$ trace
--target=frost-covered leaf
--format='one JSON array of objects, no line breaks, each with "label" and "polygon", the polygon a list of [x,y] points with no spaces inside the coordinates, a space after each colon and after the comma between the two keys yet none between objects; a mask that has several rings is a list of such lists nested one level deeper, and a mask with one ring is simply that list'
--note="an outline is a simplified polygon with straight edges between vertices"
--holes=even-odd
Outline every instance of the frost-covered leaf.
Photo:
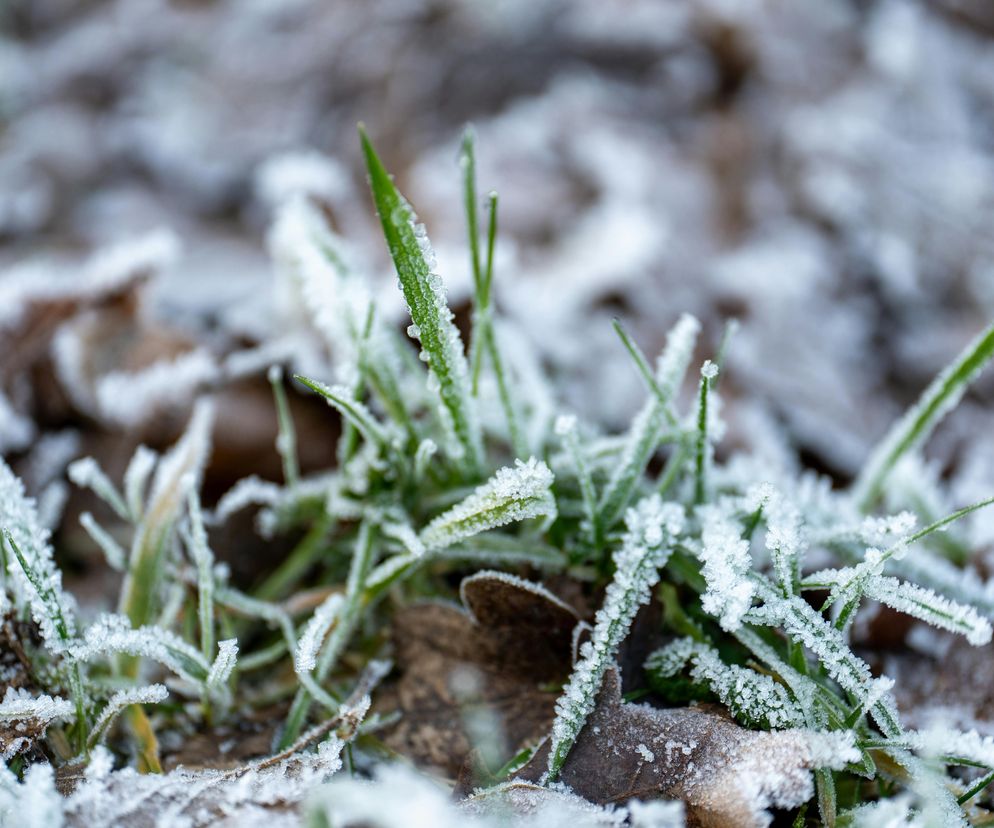
[{"label": "frost-covered leaf", "polygon": [[[607,670],[596,706],[560,770],[559,779],[574,792],[595,803],[622,803],[628,799],[683,799],[691,822],[716,828],[744,828],[769,825],[768,809],[798,807],[813,796],[812,768],[841,768],[859,757],[850,733],[825,733],[796,729],[772,732],[751,732],[712,712],[698,708],[657,709],[646,704],[622,703],[617,670]],[[534,781],[545,774],[552,744],[546,743],[517,777]]]},{"label": "frost-covered leaf", "polygon": [[539,740],[547,731],[554,716],[555,696],[544,688],[546,684],[562,684],[570,669],[572,635],[579,618],[574,610],[538,584],[504,573],[483,571],[463,579],[460,590],[465,610],[437,602],[417,604],[400,609],[394,618],[393,633],[400,676],[397,685],[385,687],[376,707],[386,713],[398,707],[404,715],[383,736],[389,747],[425,766],[443,768],[452,778],[460,773],[473,746],[465,733],[462,710],[466,706],[453,682],[461,677],[475,682],[475,708],[486,709],[496,718],[498,735],[512,753],[527,743]]},{"label": "frost-covered leaf", "polygon": [[168,696],[168,689],[162,684],[153,684],[119,691],[112,695],[97,718],[90,732],[87,745],[91,748],[101,740],[116,717],[128,706],[136,704],[156,704],[165,700]]},{"label": "frost-covered leaf", "polygon": [[702,564],[701,571],[706,583],[706,589],[701,598],[703,610],[718,618],[722,628],[728,631],[734,631],[741,625],[743,617],[752,604],[755,588],[749,577],[752,567],[752,560],[749,549],[749,541],[743,538],[741,528],[730,516],[728,508],[710,504],[697,509],[701,524],[700,550],[698,554]]},{"label": "frost-covered leaf", "polygon": [[305,627],[298,642],[294,655],[294,668],[299,673],[310,672],[315,669],[319,651],[329,630],[338,618],[344,606],[345,600],[343,595],[339,593],[333,593],[319,605]]},{"label": "frost-covered leaf", "polygon": [[75,461],[68,466],[67,473],[69,478],[77,487],[90,489],[114,510],[121,519],[126,521],[130,519],[130,511],[123,497],[94,458],[86,457]]},{"label": "frost-covered leaf", "polygon": [[98,523],[91,513],[85,512],[80,515],[80,524],[101,550],[108,565],[116,571],[123,571],[126,566],[127,555],[125,551],[113,536]]},{"label": "frost-covered leaf", "polygon": [[927,622],[936,627],[963,634],[973,646],[980,646],[991,642],[992,630],[990,622],[969,605],[961,604],[936,594],[933,590],[886,576],[878,576],[870,579],[865,592],[867,596],[908,615]]},{"label": "frost-covered leaf", "polygon": [[70,647],[69,652],[74,659],[83,662],[110,655],[121,654],[153,660],[168,668],[182,678],[197,685],[205,685],[211,667],[199,651],[170,631],[156,626],[132,628],[126,616],[105,613],[87,628],[81,640]]},{"label": "frost-covered leaf", "polygon": [[525,519],[554,516],[557,510],[551,490],[553,474],[545,463],[532,457],[526,462],[517,459],[515,466],[501,469],[488,481],[477,488],[473,494],[435,519],[421,531],[420,538],[427,551],[435,552],[479,533]]},{"label": "frost-covered leaf", "polygon": [[218,653],[210,668],[205,682],[208,690],[216,690],[223,687],[230,677],[235,667],[239,649],[237,640],[233,639],[218,641]]},{"label": "frost-covered leaf", "polygon": [[183,436],[160,460],[151,483],[151,488],[141,521],[137,525],[124,584],[122,588],[121,609],[135,627],[149,623],[154,619],[162,586],[162,573],[167,546],[187,498],[188,489],[197,486],[210,450],[210,439],[214,408],[208,400],[201,400],[195,406]]},{"label": "frost-covered leaf", "polygon": [[994,323],[967,345],[957,358],[940,373],[924,391],[917,402],[890,429],[868,459],[853,486],[853,495],[857,503],[864,509],[872,508],[888,475],[902,456],[920,446],[928,437],[939,421],[957,405],[968,387],[994,356]]}]

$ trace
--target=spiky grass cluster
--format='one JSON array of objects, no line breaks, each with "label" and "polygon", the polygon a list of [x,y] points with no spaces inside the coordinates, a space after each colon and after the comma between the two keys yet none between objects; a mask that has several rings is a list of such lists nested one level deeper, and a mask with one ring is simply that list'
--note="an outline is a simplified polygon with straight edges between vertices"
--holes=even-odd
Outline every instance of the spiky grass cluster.
[{"label": "spiky grass cluster", "polygon": [[[62,583],[45,530],[9,467],[0,464],[4,607],[38,624],[42,645],[30,652],[41,696],[8,695],[0,706],[3,720],[30,718],[49,731],[50,752],[58,762],[85,756],[107,737],[122,711],[142,769],[158,769],[155,729],[141,706],[160,703],[170,691],[198,701],[181,715],[212,721],[230,714],[232,698],[244,707],[292,697],[278,747],[293,750],[310,718],[340,714],[359,665],[376,657],[376,629],[385,595],[435,594],[446,589],[437,575],[485,562],[489,567],[560,569],[607,592],[557,707],[546,780],[554,782],[595,703],[596,694],[640,607],[657,594],[673,641],[646,662],[647,682],[671,699],[717,698],[745,727],[833,732],[846,757],[826,756],[816,775],[819,815],[825,824],[869,818],[882,791],[909,790],[885,806],[940,813],[945,824],[963,824],[963,808],[994,776],[970,786],[946,768],[961,765],[994,771],[994,751],[950,734],[915,734],[902,726],[887,677],[875,677],[849,645],[853,619],[867,601],[879,602],[980,645],[990,641],[994,605],[988,585],[953,561],[937,533],[989,500],[944,517],[913,511],[929,499],[914,478],[892,488],[891,481],[994,353],[994,327],[977,338],[886,437],[851,491],[831,491],[824,482],[738,457],[716,465],[713,448],[722,431],[718,386],[733,325],[699,372],[694,406],[681,412],[680,391],[694,357],[701,325],[689,315],[677,321],[654,367],[619,324],[616,330],[646,388],[646,401],[625,433],[612,440],[572,415],[548,417],[545,389],[530,387],[521,349],[506,350],[491,298],[498,200],[491,193],[485,242],[478,227],[473,137],[467,132],[461,154],[474,298],[469,354],[455,323],[425,230],[361,132],[373,198],[411,317],[414,351],[377,312],[369,287],[319,210],[302,197],[283,204],[271,240],[275,260],[337,360],[335,376],[297,378],[338,412],[343,424],[336,469],[303,479],[280,367],[270,369],[279,420],[284,483],[243,480],[206,516],[199,505],[198,481],[209,451],[210,406],[199,405],[182,440],[163,458],[139,448],[119,490],[92,459],[77,461],[69,476],[101,497],[129,529],[130,544],[86,514],[82,525],[124,579],[118,613],[84,625]],[[264,533],[306,530],[297,548],[250,594],[234,588],[208,545],[207,527],[254,503]],[[254,671],[281,663],[290,679],[258,693]],[[908,511],[889,518],[868,515],[883,494],[898,502],[903,491]],[[150,661],[173,673],[168,685],[144,683]],[[302,589],[326,584],[317,601],[301,599]],[[658,476],[648,471],[661,453],[667,459]]]}]

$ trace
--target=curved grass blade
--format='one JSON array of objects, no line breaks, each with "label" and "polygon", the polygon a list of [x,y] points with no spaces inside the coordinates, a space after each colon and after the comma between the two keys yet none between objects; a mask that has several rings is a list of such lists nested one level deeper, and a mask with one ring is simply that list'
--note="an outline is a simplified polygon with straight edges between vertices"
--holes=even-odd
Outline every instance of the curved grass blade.
[{"label": "curved grass blade", "polygon": [[891,428],[871,455],[853,486],[853,497],[861,510],[866,511],[873,507],[888,476],[900,458],[923,443],[941,419],[957,405],[968,387],[994,356],[994,324],[991,324],[963,350],[957,358],[939,374],[925,390],[915,405],[906,412]]}]

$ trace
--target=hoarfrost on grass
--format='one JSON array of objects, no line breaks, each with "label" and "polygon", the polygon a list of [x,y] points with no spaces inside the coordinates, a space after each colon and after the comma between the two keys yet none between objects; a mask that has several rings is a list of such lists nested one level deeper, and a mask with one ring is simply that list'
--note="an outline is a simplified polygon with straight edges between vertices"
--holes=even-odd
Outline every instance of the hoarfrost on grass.
[{"label": "hoarfrost on grass", "polygon": [[664,503],[657,494],[641,500],[626,513],[626,534],[614,557],[616,570],[608,587],[601,608],[596,612],[592,637],[581,646],[579,659],[568,682],[556,704],[556,716],[552,731],[548,776],[553,781],[561,768],[572,745],[592,710],[602,681],[618,647],[625,637],[638,609],[649,600],[651,588],[658,582],[660,570],[665,564],[672,550],[672,542],[684,530],[685,518],[683,508],[676,503]]},{"label": "hoarfrost on grass", "polygon": [[553,517],[556,513],[556,504],[552,492],[553,474],[545,463],[533,457],[526,462],[517,459],[515,466],[499,469],[491,479],[478,487],[473,494],[429,523],[419,534],[426,551],[438,551],[482,532],[514,522],[537,517]]}]

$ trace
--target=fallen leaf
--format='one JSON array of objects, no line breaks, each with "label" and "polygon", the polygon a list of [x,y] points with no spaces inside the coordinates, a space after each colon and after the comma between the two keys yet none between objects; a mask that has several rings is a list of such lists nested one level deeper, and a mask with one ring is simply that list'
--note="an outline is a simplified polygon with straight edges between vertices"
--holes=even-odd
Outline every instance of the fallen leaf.
[{"label": "fallen leaf", "polygon": [[[34,696],[38,691],[30,678],[30,663],[24,648],[24,641],[37,634],[37,629],[33,622],[18,621],[11,615],[6,615],[0,624],[0,701],[4,698],[8,689],[29,691]],[[6,757],[31,751],[45,732],[48,723],[28,718],[0,722],[0,756]]]},{"label": "fallen leaf", "polygon": [[398,708],[403,716],[383,737],[388,747],[455,779],[473,747],[465,732],[464,719],[467,713],[483,711],[495,717],[508,756],[522,746],[542,739],[554,718],[554,706],[559,690],[570,669],[572,632],[580,619],[574,610],[538,584],[501,573],[480,572],[463,580],[460,592],[465,609],[436,602],[409,606],[396,612],[393,628],[400,679],[383,693],[377,705],[383,712]]},{"label": "fallen leaf", "polygon": [[553,824],[558,825],[569,825],[575,828],[596,828],[600,826],[620,826],[625,824],[627,815],[623,810],[616,811],[595,805],[574,794],[520,781],[513,781],[477,793],[463,800],[459,806],[467,816],[511,820],[526,820],[531,825]]},{"label": "fallen leaf", "polygon": [[[686,804],[688,823],[706,828],[746,828],[769,824],[769,808],[795,808],[814,795],[810,769],[816,766],[810,734],[797,730],[769,732],[745,730],[711,707],[664,709],[622,701],[620,678],[615,668],[606,673],[596,706],[573,747],[558,779],[580,796],[596,804],[621,804],[631,799],[680,799]],[[549,748],[547,741],[515,777],[523,781],[538,782],[546,775]]]}]

